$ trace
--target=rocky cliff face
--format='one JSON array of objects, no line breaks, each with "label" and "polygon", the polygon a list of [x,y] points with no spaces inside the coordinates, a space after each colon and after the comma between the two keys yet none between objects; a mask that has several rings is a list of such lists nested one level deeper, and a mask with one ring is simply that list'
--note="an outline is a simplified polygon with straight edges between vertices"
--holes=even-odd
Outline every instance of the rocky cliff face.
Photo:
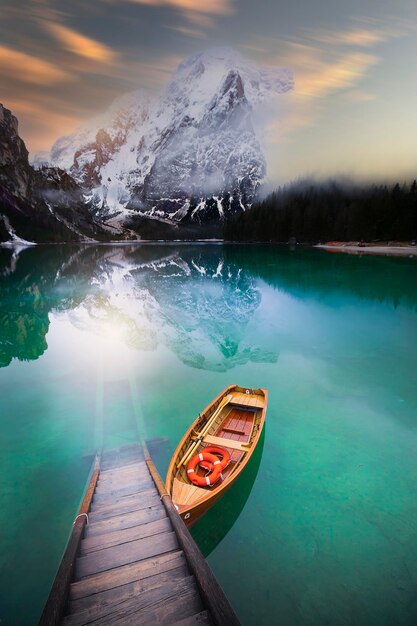
[{"label": "rocky cliff face", "polygon": [[30,185],[32,168],[30,167],[28,159],[28,152],[24,143],[18,134],[18,120],[11,112],[0,104],[0,182],[14,195],[19,198],[25,198],[28,193]]},{"label": "rocky cliff face", "polygon": [[243,59],[234,51],[221,49],[193,56],[182,63],[161,95],[153,100],[141,91],[130,94],[116,101],[107,113],[96,118],[70,136],[61,138],[54,144],[51,153],[51,163],[64,169],[88,190],[95,215],[101,219],[119,219],[134,222],[136,218],[150,218],[175,224],[198,223],[222,219],[227,215],[241,211],[251,204],[265,176],[266,164],[253,124],[254,111],[264,102],[293,88],[290,71],[261,68]]},{"label": "rocky cliff face", "polygon": [[18,242],[22,243],[48,241],[76,241],[107,237],[101,226],[94,222],[84,198],[82,190],[75,180],[64,171],[57,168],[45,168],[35,171],[29,163],[27,148],[18,133],[18,121],[7,108],[0,104],[0,242]]}]

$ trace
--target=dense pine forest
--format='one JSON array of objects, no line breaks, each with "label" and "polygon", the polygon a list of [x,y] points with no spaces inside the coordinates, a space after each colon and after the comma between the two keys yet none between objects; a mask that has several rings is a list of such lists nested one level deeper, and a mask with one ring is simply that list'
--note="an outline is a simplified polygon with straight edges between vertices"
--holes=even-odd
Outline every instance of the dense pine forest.
[{"label": "dense pine forest", "polygon": [[415,179],[412,184],[389,186],[385,185],[357,186],[337,182],[321,183],[303,182],[280,188],[269,195],[262,201],[254,204],[249,210],[228,220],[225,224],[224,236],[226,240],[237,241],[266,241],[287,242],[292,239],[302,243],[313,243],[329,241],[411,241],[417,239],[417,183]]}]

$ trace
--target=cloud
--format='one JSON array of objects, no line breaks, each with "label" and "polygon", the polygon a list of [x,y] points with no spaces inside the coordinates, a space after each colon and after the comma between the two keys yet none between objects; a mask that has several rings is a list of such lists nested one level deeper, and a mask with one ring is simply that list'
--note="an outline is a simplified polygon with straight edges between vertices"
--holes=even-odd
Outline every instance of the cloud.
[{"label": "cloud", "polygon": [[375,99],[376,95],[364,90],[355,88],[346,92],[346,98],[352,102],[361,103],[369,102]]},{"label": "cloud", "polygon": [[310,67],[310,71],[300,72],[296,78],[296,90],[298,94],[304,97],[309,98],[325,97],[332,92],[353,87],[356,84],[366,75],[370,67],[378,63],[379,59],[376,55],[358,52],[355,52],[344,55],[336,60],[329,60],[322,58],[318,59],[314,68]]},{"label": "cloud", "polygon": [[187,20],[196,25],[203,28],[211,28],[216,24],[212,17],[221,15],[226,16],[234,13],[233,0],[127,0],[132,3],[150,6],[159,6],[172,8],[178,10],[185,16]]},{"label": "cloud", "polygon": [[62,81],[72,80],[75,77],[69,72],[48,61],[33,56],[6,46],[0,46],[0,76],[10,79],[19,80],[28,83],[39,85],[46,85]]},{"label": "cloud", "polygon": [[358,29],[345,32],[326,32],[318,33],[312,38],[321,43],[335,45],[366,47],[371,47],[379,43],[386,41],[389,36],[387,32],[367,29]]},{"label": "cloud", "polygon": [[136,82],[139,78],[141,82],[146,84],[154,89],[159,89],[167,83],[173,72],[183,60],[183,57],[178,55],[164,55],[152,61],[137,61],[135,57],[128,60],[127,69],[125,70],[129,75],[134,77]]},{"label": "cloud", "polygon": [[317,115],[316,107],[311,107],[307,108],[302,106],[294,95],[289,93],[289,98],[292,95],[292,105],[287,107],[287,110],[283,110],[279,118],[273,117],[267,122],[266,127],[264,140],[266,144],[273,145],[280,143],[288,142],[292,131],[297,128],[297,130],[311,126]]},{"label": "cloud", "polygon": [[65,49],[77,55],[97,62],[106,63],[111,63],[116,60],[117,54],[110,48],[99,42],[61,24],[50,21],[43,21],[42,25]]},{"label": "cloud", "polygon": [[295,78],[295,90],[287,96],[283,109],[280,113],[279,118],[273,119],[269,124],[266,139],[267,143],[274,144],[289,140],[294,132],[313,125],[330,102],[330,98],[339,93],[351,101],[364,102],[372,99],[372,94],[359,91],[356,86],[368,75],[370,68],[379,62],[379,57],[373,54],[358,52],[354,52],[332,57],[311,46],[299,44],[290,44],[285,63],[294,70]]},{"label": "cloud", "polygon": [[210,14],[230,14],[233,12],[231,0],[206,0],[203,2],[198,2],[195,0],[128,0],[132,2],[139,4],[159,6],[167,6],[176,8],[186,12],[194,12]]},{"label": "cloud", "polygon": [[193,38],[201,39],[205,39],[208,37],[207,33],[201,30],[194,28],[179,25],[175,26],[171,25],[166,25],[165,28],[175,31],[183,35],[189,36]]},{"label": "cloud", "polygon": [[393,39],[409,35],[413,27],[394,20],[387,24],[366,18],[353,20],[353,26],[343,31],[306,29],[295,39],[278,42],[270,38],[257,38],[246,45],[261,62],[276,65],[285,65],[293,70],[295,78],[295,89],[286,98],[277,117],[270,122],[266,139],[267,143],[272,144],[290,140],[294,132],[315,124],[326,108],[332,106],[336,95],[347,102],[364,104],[374,99],[373,94],[360,87],[375,65],[381,62],[383,55],[381,50],[382,44]]},{"label": "cloud", "polygon": [[248,41],[244,45],[259,62],[277,66],[285,65],[294,72],[295,89],[283,99],[270,119],[264,139],[266,146],[270,145],[272,152],[276,143],[297,141],[297,133],[315,125],[328,111],[334,116],[334,108],[344,103],[352,107],[360,106],[362,110],[377,96],[363,87],[375,66],[384,61],[385,45],[390,41],[415,35],[417,24],[413,19],[405,20],[395,17],[383,18],[354,17],[344,30],[304,28],[290,39],[278,40],[271,37],[258,37]]},{"label": "cloud", "polygon": [[[54,110],[54,107],[48,106],[50,103],[47,98],[40,102],[35,102],[31,101],[26,98],[5,98],[4,105],[11,110],[13,114],[17,116],[19,123],[19,134],[25,140],[26,144],[32,155],[48,146],[52,144],[56,137],[71,131],[78,122],[78,120],[76,116]],[[29,146],[26,140],[29,138]]]},{"label": "cloud", "polygon": [[389,22],[371,18],[362,17],[353,19],[354,26],[344,31],[332,31],[324,29],[317,30],[309,28],[306,32],[306,37],[321,44],[346,47],[349,46],[370,48],[382,43],[409,35],[415,33],[417,26],[416,22],[411,19],[407,21],[394,17]]}]

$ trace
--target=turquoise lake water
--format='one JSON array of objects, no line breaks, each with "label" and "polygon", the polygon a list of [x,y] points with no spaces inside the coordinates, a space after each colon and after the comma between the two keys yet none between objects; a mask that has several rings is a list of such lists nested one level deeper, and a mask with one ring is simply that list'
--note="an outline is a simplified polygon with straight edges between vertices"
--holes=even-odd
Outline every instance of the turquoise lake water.
[{"label": "turquoise lake water", "polygon": [[174,245],[136,246],[44,246],[16,252],[0,248],[0,625],[35,625],[46,599],[82,495],[95,449],[132,443],[142,430],[163,478],[170,458],[186,427],[220,390],[230,384],[269,388],[269,402],[263,446],[246,477],[191,530],[243,624],[393,626],[417,624],[417,261],[409,258],[359,257],[309,250],[262,246]]}]

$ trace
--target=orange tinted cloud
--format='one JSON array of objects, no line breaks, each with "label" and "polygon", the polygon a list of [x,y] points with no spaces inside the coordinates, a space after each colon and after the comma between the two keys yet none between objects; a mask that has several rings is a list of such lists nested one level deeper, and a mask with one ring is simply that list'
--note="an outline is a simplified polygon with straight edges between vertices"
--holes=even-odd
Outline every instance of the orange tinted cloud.
[{"label": "orange tinted cloud", "polygon": [[[212,16],[221,15],[230,15],[234,13],[233,0],[130,0],[131,3],[153,6],[160,6],[171,7],[180,11],[192,23],[202,28],[212,28],[215,24]],[[183,34],[195,35],[192,32]]]},{"label": "orange tinted cloud", "polygon": [[178,26],[172,25],[174,26],[167,25],[166,28],[194,38],[201,39],[205,39],[209,36],[204,31],[194,28],[184,26],[176,25]]},{"label": "orange tinted cloud", "polygon": [[372,47],[388,41],[415,33],[417,25],[411,18],[408,22],[397,18],[393,18],[388,22],[375,19],[365,18],[356,18],[354,27],[344,31],[316,30],[311,29],[307,31],[307,37],[322,44],[326,44],[334,46]]},{"label": "orange tinted cloud", "polygon": [[50,146],[57,137],[72,131],[79,121],[77,117],[60,112],[54,110],[54,101],[48,101],[48,97],[39,103],[21,98],[4,98],[4,105],[11,110],[13,114],[17,116],[19,123],[19,133],[25,142],[31,157],[38,152]]},{"label": "orange tinted cloud", "polygon": [[364,47],[370,47],[382,42],[389,38],[389,34],[383,31],[364,29],[359,29],[346,32],[326,33],[318,34],[314,36],[314,39],[322,43],[329,44],[344,45]]},{"label": "orange tinted cloud", "polygon": [[280,64],[290,67],[294,71],[295,79],[295,88],[294,93],[301,99],[324,98],[332,92],[353,87],[368,73],[369,69],[379,61],[379,57],[368,52],[356,51],[341,53],[335,50],[323,50],[319,47],[302,43],[288,43],[285,50],[279,57]]},{"label": "orange tinted cloud", "polygon": [[[308,29],[303,31],[303,35],[299,40],[285,42],[279,46],[279,51],[271,52],[277,47],[274,39],[260,38],[248,45],[263,62],[288,66],[293,70],[295,78],[295,90],[288,95],[292,108],[283,122],[289,131],[311,125],[320,114],[321,110],[330,104],[334,93],[340,92],[347,101],[369,103],[374,97],[372,93],[365,92],[358,87],[375,65],[381,61],[381,54],[372,54],[370,50],[365,52],[363,48],[376,49],[383,43],[409,34],[416,26],[412,23],[404,23],[394,19],[390,22],[360,18],[356,18],[353,26],[343,31],[320,30]],[[279,120],[271,126],[279,129]],[[271,132],[270,138],[274,142],[276,138]]]},{"label": "orange tinted cloud", "polygon": [[316,68],[313,71],[299,74],[297,81],[296,92],[302,96],[309,97],[323,97],[333,91],[353,87],[366,74],[370,67],[378,62],[378,57],[374,55],[357,52],[358,53],[347,54],[333,62],[323,61],[319,61]]},{"label": "orange tinted cloud", "polygon": [[55,22],[46,21],[42,24],[54,38],[67,50],[73,53],[91,60],[106,63],[113,62],[116,58],[116,54],[112,49],[97,41],[79,33],[74,30]]},{"label": "orange tinted cloud", "polygon": [[69,80],[73,78],[72,74],[45,60],[29,55],[6,46],[0,46],[0,76],[7,78],[11,78],[32,84],[43,85]]},{"label": "orange tinted cloud", "polygon": [[319,72],[309,75],[299,76],[299,80],[295,79],[295,91],[286,94],[286,99],[279,116],[269,121],[265,140],[267,144],[274,144],[289,141],[293,133],[309,126],[313,126],[331,101],[332,94],[343,93],[343,98],[350,102],[365,104],[374,100],[374,94],[360,90],[356,86],[368,73],[370,65],[378,61],[376,57],[370,57],[367,62],[353,55],[340,60],[339,62],[324,68]]},{"label": "orange tinted cloud", "polygon": [[175,6],[187,11],[195,11],[204,13],[219,14],[231,14],[232,9],[230,0],[206,0],[203,2],[196,2],[196,0],[163,0],[163,3]]},{"label": "orange tinted cloud", "polygon": [[196,0],[130,0],[131,2],[139,4],[159,6],[171,6],[186,12],[194,12],[210,14],[216,14],[221,15],[230,14],[233,12],[231,0],[206,0],[200,2]]},{"label": "orange tinted cloud", "polygon": [[[346,52],[336,47],[323,49],[316,44],[296,43],[292,42],[286,44],[279,57],[279,62],[293,70],[295,78],[295,90],[286,95],[285,102],[281,105],[279,117],[271,120],[268,126],[268,132],[265,139],[268,144],[280,143],[289,139],[294,132],[314,124],[320,116],[322,111],[331,103],[331,98],[337,93],[343,93],[343,96],[352,101],[359,101],[358,92],[358,86],[367,75],[372,67],[380,61],[379,57],[373,54],[359,50]],[[360,100],[365,102],[372,100],[372,94],[368,94]]]}]

